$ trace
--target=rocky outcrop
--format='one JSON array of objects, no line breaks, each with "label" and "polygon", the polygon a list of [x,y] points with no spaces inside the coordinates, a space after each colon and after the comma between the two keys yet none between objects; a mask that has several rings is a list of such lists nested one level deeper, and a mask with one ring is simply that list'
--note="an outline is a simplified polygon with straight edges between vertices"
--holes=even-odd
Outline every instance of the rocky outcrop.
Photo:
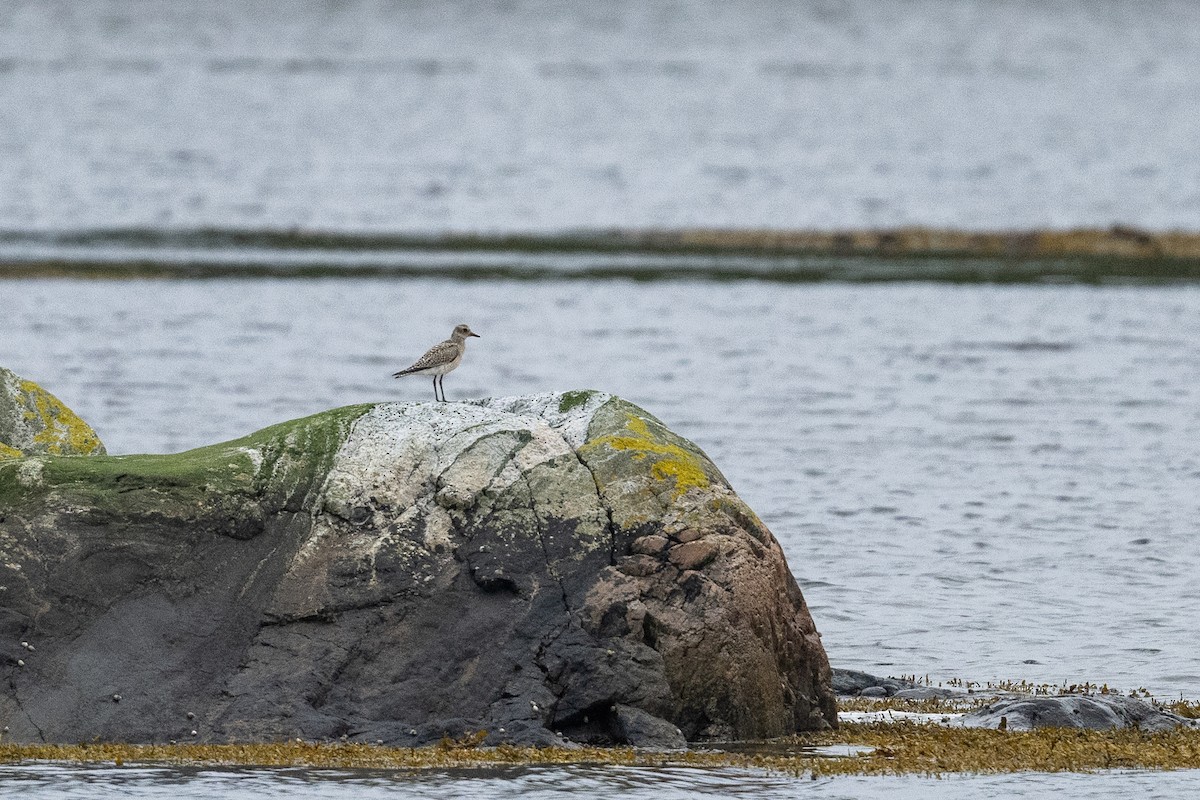
[{"label": "rocky outcrop", "polygon": [[34,457],[0,462],[0,718],[14,741],[258,740],[300,736],[412,744],[486,729],[491,741],[633,743],[664,747],[690,740],[763,738],[836,724],[829,666],[805,604],[777,542],[701,451],[642,410],[609,394],[575,392],[465,403],[380,405],[343,408],[266,429],[246,438],[177,455],[79,458]]},{"label": "rocky outcrop", "polygon": [[1045,728],[1077,728],[1099,730],[1130,727],[1152,732],[1170,730],[1183,726],[1198,726],[1198,722],[1160,709],[1150,703],[1138,698],[1108,694],[1025,697],[1003,700],[965,715],[960,720],[961,726],[1024,731]]},{"label": "rocky outcrop", "polygon": [[27,455],[103,455],[105,450],[96,432],[54,396],[32,381],[21,378],[6,368],[0,367],[0,458],[12,458]]}]

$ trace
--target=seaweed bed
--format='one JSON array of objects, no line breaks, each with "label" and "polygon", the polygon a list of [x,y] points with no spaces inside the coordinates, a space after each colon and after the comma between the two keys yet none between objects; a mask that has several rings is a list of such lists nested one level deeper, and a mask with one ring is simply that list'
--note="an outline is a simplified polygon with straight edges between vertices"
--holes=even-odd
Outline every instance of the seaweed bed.
[{"label": "seaweed bed", "polygon": [[955,283],[1023,283],[1070,282],[1083,284],[1189,282],[1200,279],[1200,232],[1151,231],[1119,225],[1104,229],[977,231],[915,227],[879,230],[809,231],[704,229],[580,231],[540,234],[378,234],[301,230],[169,230],[117,229],[40,234],[0,232],[0,277],[189,278],[288,276],[294,277],[449,276],[464,280],[501,279],[531,280],[617,278],[643,281],[673,279],[880,282],[922,280]]},{"label": "seaweed bed", "polygon": [[[106,763],[118,766],[128,763],[391,769],[468,768],[508,765],[589,764],[758,768],[787,774],[819,776],[1031,772],[1086,772],[1107,769],[1200,769],[1200,729],[1182,729],[1170,733],[1150,734],[1135,730],[1095,731],[1052,729],[1023,733],[899,722],[880,724],[846,724],[836,731],[777,741],[757,753],[708,750],[653,752],[622,748],[574,748],[478,747],[474,737],[416,749],[382,747],[369,744],[289,742],[215,745],[207,744],[148,745],[89,743],[65,745],[0,745],[0,763],[39,761]],[[811,750],[832,745],[857,745],[859,754],[832,758]]]},{"label": "seaweed bed", "polygon": [[[1200,729],[1183,728],[1159,734],[1130,729],[1105,731],[1054,729],[1020,732],[947,726],[929,722],[900,721],[883,723],[843,723],[839,729],[724,749],[719,745],[686,751],[658,752],[628,748],[480,746],[486,732],[421,748],[398,748],[358,743],[289,741],[247,744],[120,744],[99,742],[45,745],[0,744],[0,764],[45,761],[111,764],[142,763],[189,765],[408,770],[493,767],[507,765],[593,764],[597,765],[722,767],[749,768],[813,778],[841,775],[940,775],[953,773],[1088,772],[1110,769],[1200,769]],[[954,713],[987,701],[983,697],[919,700],[858,698],[843,702],[843,710],[883,710]],[[1190,717],[1200,717],[1200,704],[1182,700],[1163,707]],[[828,749],[840,746],[846,754],[831,756]]]}]

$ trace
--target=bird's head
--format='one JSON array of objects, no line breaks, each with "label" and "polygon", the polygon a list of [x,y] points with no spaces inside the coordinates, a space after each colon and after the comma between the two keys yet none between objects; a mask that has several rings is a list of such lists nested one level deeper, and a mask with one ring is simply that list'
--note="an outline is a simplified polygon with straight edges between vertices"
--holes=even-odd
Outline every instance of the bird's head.
[{"label": "bird's head", "polygon": [[482,338],[472,332],[468,325],[464,324],[459,324],[453,329],[452,338],[461,341],[468,337]]}]

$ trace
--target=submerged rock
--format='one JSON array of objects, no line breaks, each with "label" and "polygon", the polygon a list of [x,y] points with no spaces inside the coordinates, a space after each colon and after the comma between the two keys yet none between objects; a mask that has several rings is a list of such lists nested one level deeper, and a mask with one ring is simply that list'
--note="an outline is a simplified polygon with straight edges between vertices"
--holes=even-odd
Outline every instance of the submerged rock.
[{"label": "submerged rock", "polygon": [[1098,730],[1132,727],[1154,732],[1174,729],[1181,726],[1197,726],[1197,721],[1164,711],[1141,699],[1117,695],[1063,695],[1065,696],[1027,697],[1004,700],[964,715],[959,722],[965,727],[1000,728],[1016,731],[1025,731],[1042,728],[1078,728]]},{"label": "submerged rock", "polygon": [[889,677],[880,677],[856,670],[836,668],[832,670],[832,687],[837,696],[867,696],[881,697],[894,696],[899,692],[918,688],[912,680]]},{"label": "submerged rock", "polygon": [[7,369],[0,367],[0,458],[12,458],[27,455],[103,455],[105,450],[96,432],[59,400],[34,382],[24,379]]},{"label": "submerged rock", "polygon": [[0,665],[9,681],[0,694],[0,715],[12,741],[230,741],[305,737],[413,744],[485,730],[489,741],[552,743],[568,740],[671,746],[689,740],[763,738],[836,724],[830,668],[808,611],[777,542],[701,451],[637,407],[604,393],[574,392],[451,404],[387,404],[343,408],[266,429],[243,439],[176,455],[0,460]]}]

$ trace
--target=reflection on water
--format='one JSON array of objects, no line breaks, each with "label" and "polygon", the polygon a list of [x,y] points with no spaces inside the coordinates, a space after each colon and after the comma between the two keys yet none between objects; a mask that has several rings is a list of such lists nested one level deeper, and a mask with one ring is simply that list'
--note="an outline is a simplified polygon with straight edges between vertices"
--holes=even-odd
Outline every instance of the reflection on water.
[{"label": "reflection on water", "polygon": [[1046,797],[1115,800],[1136,796],[1150,799],[1192,797],[1200,786],[1198,773],[1109,772],[1091,775],[1072,774],[976,776],[951,776],[936,780],[921,777],[885,778],[845,777],[817,780],[745,770],[723,769],[569,766],[416,772],[380,772],[296,769],[259,769],[85,766],[40,764],[24,766],[0,766],[0,786],[30,800],[91,800],[100,797],[243,800],[293,797],[366,800],[399,797],[435,800],[474,797],[549,800],[556,798],[679,800],[699,796],[772,800],[790,798],[840,798],[864,800],[972,800],[983,797]]},{"label": "reflection on water", "polygon": [[6,281],[0,328],[0,363],[43,383],[94,425],[112,453],[174,451],[239,436],[269,424],[352,402],[432,400],[428,383],[389,378],[463,320],[482,335],[445,384],[450,399],[591,387],[636,401],[701,445],[780,539],[835,666],[945,678],[1107,682],[1120,689],[1144,686],[1162,696],[1200,697],[1193,621],[1200,610],[1200,551],[1194,545],[1200,502],[1200,288],[1032,287],[582,281],[550,283],[322,279],[164,282]]}]

